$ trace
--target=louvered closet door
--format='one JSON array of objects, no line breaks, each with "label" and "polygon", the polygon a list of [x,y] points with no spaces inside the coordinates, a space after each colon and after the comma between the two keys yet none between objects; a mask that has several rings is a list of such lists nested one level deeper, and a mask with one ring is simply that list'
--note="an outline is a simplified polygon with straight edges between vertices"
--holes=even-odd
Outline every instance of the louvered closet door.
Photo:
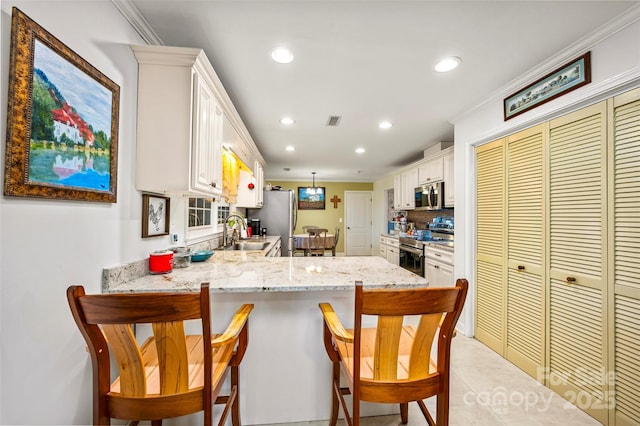
[{"label": "louvered closet door", "polygon": [[505,175],[504,170],[504,140],[499,140],[476,148],[477,184],[476,193],[476,306],[475,335],[477,339],[504,357],[505,312],[504,305],[505,284],[504,271],[504,222]]},{"label": "louvered closet door", "polygon": [[640,425],[640,88],[614,98],[613,131],[614,136],[613,169],[613,248],[614,320],[615,399],[615,426]]},{"label": "louvered closet door", "polygon": [[606,101],[550,122],[549,151],[549,310],[549,387],[600,421],[606,423],[607,413],[604,407],[607,385],[598,379],[606,367],[606,258]]},{"label": "louvered closet door", "polygon": [[545,308],[544,267],[544,205],[545,201],[544,194],[545,183],[543,179],[543,150],[546,136],[544,124],[518,133],[507,138],[507,254],[508,258],[506,308],[506,358],[534,378],[541,380],[540,370],[544,365],[546,312]]}]

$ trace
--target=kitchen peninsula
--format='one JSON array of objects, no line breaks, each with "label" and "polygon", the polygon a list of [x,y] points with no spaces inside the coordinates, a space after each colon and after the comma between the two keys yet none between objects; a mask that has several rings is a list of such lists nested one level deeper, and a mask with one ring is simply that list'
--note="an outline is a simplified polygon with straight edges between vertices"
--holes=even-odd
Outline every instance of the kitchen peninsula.
[{"label": "kitchen peninsula", "polygon": [[[249,346],[241,367],[241,417],[244,424],[260,424],[294,422],[328,419],[330,412],[331,366],[322,344],[322,316],[318,308],[319,302],[330,302],[347,326],[353,316],[354,281],[362,280],[365,286],[378,288],[427,286],[427,280],[375,256],[357,257],[265,257],[279,238],[267,237],[269,244],[263,251],[229,251],[217,250],[210,259],[167,274],[134,276],[119,267],[105,269],[103,276],[103,292],[179,291],[199,291],[200,282],[210,282],[212,296],[213,332],[220,332],[219,325],[226,324],[237,307],[244,303],[252,303],[256,305],[249,321]],[[363,406],[364,415],[390,414],[398,410],[396,406],[377,404]]]}]

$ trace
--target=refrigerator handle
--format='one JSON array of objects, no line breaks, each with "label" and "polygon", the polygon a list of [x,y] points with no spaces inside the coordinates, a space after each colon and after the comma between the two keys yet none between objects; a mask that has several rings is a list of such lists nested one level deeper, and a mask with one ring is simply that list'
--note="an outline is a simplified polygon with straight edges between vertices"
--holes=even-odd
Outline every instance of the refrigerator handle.
[{"label": "refrigerator handle", "polygon": [[295,195],[295,193],[292,198],[292,204],[293,218],[294,220],[292,233],[294,232],[297,226],[297,203]]}]

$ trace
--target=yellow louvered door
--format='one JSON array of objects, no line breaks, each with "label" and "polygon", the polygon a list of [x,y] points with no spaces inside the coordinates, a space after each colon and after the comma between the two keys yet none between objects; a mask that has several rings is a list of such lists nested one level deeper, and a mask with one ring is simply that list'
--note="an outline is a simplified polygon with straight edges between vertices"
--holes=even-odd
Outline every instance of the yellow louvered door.
[{"label": "yellow louvered door", "polygon": [[505,229],[504,208],[505,201],[504,140],[501,139],[476,148],[476,250],[476,261],[475,286],[476,290],[475,335],[477,339],[504,357],[505,313],[505,286],[504,267],[505,263],[504,242]]},{"label": "yellow louvered door", "polygon": [[544,223],[545,191],[543,151],[546,146],[546,125],[540,125],[507,137],[507,251],[506,338],[506,358],[534,378],[541,380],[540,371],[544,365],[546,312],[545,305]]},{"label": "yellow louvered door", "polygon": [[549,277],[548,368],[547,386],[606,425],[608,414],[605,408],[607,385],[600,379],[607,367],[606,333],[607,306],[606,301],[607,254],[606,247],[607,212],[606,171],[606,101],[551,121],[549,137]]},{"label": "yellow louvered door", "polygon": [[615,426],[640,425],[640,419],[640,88],[613,98],[613,152],[611,156],[613,175],[611,180],[613,185],[610,211],[613,222],[610,231],[613,242],[612,255],[613,307],[613,338],[609,341],[613,346],[615,380],[609,380],[615,383]]}]

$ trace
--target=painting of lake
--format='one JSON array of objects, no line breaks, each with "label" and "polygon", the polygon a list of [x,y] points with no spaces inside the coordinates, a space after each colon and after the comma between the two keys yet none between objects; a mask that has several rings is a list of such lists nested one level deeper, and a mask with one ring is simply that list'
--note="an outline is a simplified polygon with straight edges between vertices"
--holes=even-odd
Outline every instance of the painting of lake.
[{"label": "painting of lake", "polygon": [[28,179],[29,183],[60,186],[98,191],[109,191],[111,186],[110,168],[112,151],[112,127],[113,95],[110,90],[68,61],[36,38],[34,49],[31,124],[30,134]]}]

